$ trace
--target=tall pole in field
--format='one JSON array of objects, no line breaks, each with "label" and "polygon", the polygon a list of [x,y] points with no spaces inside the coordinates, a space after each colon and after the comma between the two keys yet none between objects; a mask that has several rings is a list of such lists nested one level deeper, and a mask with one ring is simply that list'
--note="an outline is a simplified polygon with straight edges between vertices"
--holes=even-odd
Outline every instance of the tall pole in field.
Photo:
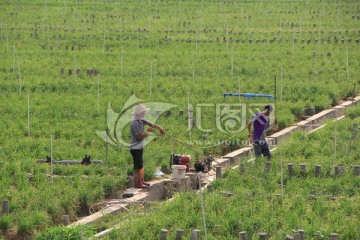
[{"label": "tall pole in field", "polygon": [[76,74],[77,76],[76,69],[76,51],[74,51],[74,79],[76,82]]},{"label": "tall pole in field", "polygon": [[53,186],[53,163],[54,165],[53,160],[53,143],[52,139],[53,137],[51,134],[50,143],[50,149],[51,153],[50,151],[51,168],[51,175],[50,173],[51,177],[51,182]]},{"label": "tall pole in field", "polygon": [[14,40],[14,44],[13,57],[13,75],[15,72],[15,68],[16,54],[16,49],[15,42]]},{"label": "tall pole in field", "polygon": [[295,55],[294,51],[295,47],[295,38],[294,33],[293,31],[292,40],[292,54],[293,58]]},{"label": "tall pole in field", "polygon": [[120,65],[121,77],[123,77],[123,47],[121,47],[120,58]]},{"label": "tall pole in field", "polygon": [[192,108],[190,102],[190,97],[188,92],[187,100],[188,104],[187,102],[188,108],[187,106],[188,110],[188,124],[189,138],[190,143],[192,138],[191,131],[193,124],[193,113]]},{"label": "tall pole in field", "polygon": [[192,77],[193,83],[194,85],[195,77],[195,68],[194,55],[192,58]]},{"label": "tall pole in field", "polygon": [[280,151],[280,164],[281,170],[280,168],[281,172],[281,195],[283,199],[284,196],[284,188],[283,173],[283,164],[282,149],[282,142],[280,142],[280,147],[279,145]]},{"label": "tall pole in field", "polygon": [[98,74],[98,79],[97,90],[97,94],[98,102],[97,100],[98,109],[98,113],[100,116],[100,83],[99,76]]},{"label": "tall pole in field", "polygon": [[27,120],[28,128],[28,136],[30,136],[30,94],[28,90],[27,99],[27,118],[28,122]]},{"label": "tall pole in field", "polygon": [[152,63],[150,63],[150,87],[149,85],[150,98],[152,95]]},{"label": "tall pole in field", "polygon": [[21,94],[22,91],[22,86],[21,71],[21,66],[20,62],[18,63],[19,67],[18,75],[19,79],[19,90]]},{"label": "tall pole in field", "polygon": [[199,52],[198,51],[198,31],[196,31],[195,44],[195,53]]},{"label": "tall pole in field", "polygon": [[231,78],[233,78],[233,77],[234,73],[233,75],[234,71],[234,62],[233,49],[231,51]]},{"label": "tall pole in field", "polygon": [[347,58],[346,62],[347,64],[347,80],[349,80],[349,54],[348,47],[347,45],[347,50],[346,54]]},{"label": "tall pole in field", "polygon": [[281,65],[281,69],[280,82],[280,100],[282,103],[282,91],[283,87],[282,89],[283,75],[283,68]]}]

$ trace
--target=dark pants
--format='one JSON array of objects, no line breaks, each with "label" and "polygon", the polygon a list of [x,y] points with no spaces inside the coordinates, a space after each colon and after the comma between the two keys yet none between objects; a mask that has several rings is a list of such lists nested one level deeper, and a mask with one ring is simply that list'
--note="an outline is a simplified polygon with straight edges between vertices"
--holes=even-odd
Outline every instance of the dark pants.
[{"label": "dark pants", "polygon": [[262,155],[268,159],[269,160],[271,159],[271,155],[270,150],[266,141],[254,141],[253,146],[254,146],[255,156],[258,157]]},{"label": "dark pants", "polygon": [[137,170],[139,170],[143,168],[143,149],[138,149],[140,150],[130,150],[130,152],[133,158],[134,169]]}]

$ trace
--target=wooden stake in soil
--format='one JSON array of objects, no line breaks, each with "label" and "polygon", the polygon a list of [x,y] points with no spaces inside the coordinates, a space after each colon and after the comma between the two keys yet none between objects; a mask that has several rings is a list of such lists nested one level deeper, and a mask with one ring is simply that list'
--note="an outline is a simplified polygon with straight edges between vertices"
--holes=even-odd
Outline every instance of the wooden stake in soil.
[{"label": "wooden stake in soil", "polygon": [[63,225],[67,226],[67,224],[68,226],[70,222],[69,218],[69,215],[63,215],[63,217],[62,221]]},{"label": "wooden stake in soil", "polygon": [[268,234],[264,232],[260,232],[259,235],[259,240],[265,240],[267,235]]},{"label": "wooden stake in soil", "polygon": [[335,174],[336,176],[340,176],[344,175],[344,165],[343,164],[339,164],[339,165],[335,167]]},{"label": "wooden stake in soil", "polygon": [[299,233],[295,233],[294,236],[294,240],[301,240],[300,234]]},{"label": "wooden stake in soil", "polygon": [[300,170],[301,174],[305,175],[306,173],[306,164],[300,164]]},{"label": "wooden stake in soil", "polygon": [[244,163],[240,163],[239,167],[240,169],[240,173],[243,174],[245,173],[245,167]]},{"label": "wooden stake in soil", "polygon": [[293,163],[288,163],[288,170],[289,176],[293,176],[294,174]]},{"label": "wooden stake in soil", "polygon": [[216,169],[216,178],[222,178],[222,170],[221,166],[217,166]]},{"label": "wooden stake in soil", "polygon": [[9,201],[7,200],[3,200],[2,204],[2,208],[1,215],[8,214],[9,212]]},{"label": "wooden stake in soil", "polygon": [[330,240],[337,240],[338,238],[338,234],[334,233],[331,233],[330,236]]},{"label": "wooden stake in soil", "polygon": [[356,176],[360,176],[360,165],[356,165],[355,167],[354,165],[354,170],[353,174]]},{"label": "wooden stake in soil", "polygon": [[315,177],[317,177],[321,176],[321,165],[316,165],[315,168]]},{"label": "wooden stake in soil", "polygon": [[176,232],[175,240],[182,240],[183,238],[183,231],[184,233],[183,229],[177,229]]},{"label": "wooden stake in soil", "polygon": [[190,240],[199,240],[200,238],[200,230],[195,229],[194,231],[193,229]]},{"label": "wooden stake in soil", "polygon": [[265,170],[264,168],[266,174],[267,173],[270,171],[271,166],[271,162],[267,161],[265,163]]},{"label": "wooden stake in soil", "polygon": [[244,231],[239,233],[240,239],[241,240],[248,240],[247,233],[248,232]]},{"label": "wooden stake in soil", "polygon": [[298,232],[300,236],[300,240],[304,240],[305,238],[305,231],[300,229],[299,231],[298,229]]},{"label": "wooden stake in soil", "polygon": [[166,240],[167,238],[168,230],[166,229],[161,229],[160,236],[160,240]]}]

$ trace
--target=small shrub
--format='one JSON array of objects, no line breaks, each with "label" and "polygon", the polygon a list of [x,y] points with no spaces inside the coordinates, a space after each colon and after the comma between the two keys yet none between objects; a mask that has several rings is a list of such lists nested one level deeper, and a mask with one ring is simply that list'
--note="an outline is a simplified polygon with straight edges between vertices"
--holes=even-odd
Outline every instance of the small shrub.
[{"label": "small shrub", "polygon": [[87,239],[91,236],[94,235],[95,231],[91,227],[84,225],[78,225],[73,228],[69,228],[64,226],[60,226],[54,227],[50,229],[46,232],[42,233],[34,238],[36,240],[70,240]]},{"label": "small shrub", "polygon": [[11,221],[10,222],[10,217],[7,215],[2,215],[0,218],[0,230],[4,232],[7,232],[5,231],[9,230]]}]

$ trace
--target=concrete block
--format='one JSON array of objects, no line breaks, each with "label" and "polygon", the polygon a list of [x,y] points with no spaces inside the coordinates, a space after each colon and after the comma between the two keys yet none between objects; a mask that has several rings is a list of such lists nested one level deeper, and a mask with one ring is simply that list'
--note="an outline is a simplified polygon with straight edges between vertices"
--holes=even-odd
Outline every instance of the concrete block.
[{"label": "concrete block", "polygon": [[251,153],[252,147],[253,146],[248,146],[250,147],[245,147],[229,153],[226,155],[222,157],[230,160],[230,164],[233,164],[239,162],[240,158],[244,158],[249,157],[247,156]]},{"label": "concrete block", "polygon": [[211,164],[213,164],[213,168],[217,168],[215,167],[220,166],[225,167],[230,165],[230,159],[228,158],[221,158],[219,159],[214,159],[213,163]]},{"label": "concrete block", "polygon": [[182,192],[187,191],[191,189],[191,184],[190,177],[186,176],[185,179],[178,179],[179,185],[179,191]]},{"label": "concrete block", "polygon": [[151,184],[147,189],[148,195],[146,199],[146,201],[155,201],[164,199],[165,197],[164,185],[165,185],[163,180],[157,180],[149,182]]},{"label": "concrete block", "polygon": [[[265,139],[269,147],[271,148],[271,146],[276,146],[276,142],[274,138],[270,138],[268,137]],[[251,147],[248,153],[250,154],[253,149],[253,147]]]},{"label": "concrete block", "polygon": [[164,183],[164,192],[165,198],[171,198],[175,192],[182,192],[187,191],[191,189],[191,183],[190,178],[191,177],[187,176],[183,179],[177,179],[165,180]]},{"label": "concrete block", "polygon": [[175,180],[172,180],[168,179],[164,181],[164,191],[165,199],[171,198],[175,192],[177,192],[178,187],[179,183],[178,181],[174,179]]},{"label": "concrete block", "polygon": [[311,121],[311,124],[322,124],[329,119],[335,119],[336,117],[337,111],[334,109],[327,109],[323,111],[322,111],[307,119],[307,120]]},{"label": "concrete block", "polygon": [[298,123],[292,125],[292,126],[296,126],[300,129],[298,130],[305,131],[312,131],[310,130],[314,129],[314,127],[316,126],[312,125],[311,121],[307,120],[302,120],[304,121],[301,121]]},{"label": "concrete block", "polygon": [[295,131],[299,129],[299,127],[297,126],[291,126],[289,127],[284,129],[269,136],[269,138],[273,138],[275,141],[276,145],[279,145],[280,142],[286,139]]},{"label": "concrete block", "polygon": [[187,176],[189,177],[192,190],[193,189],[197,189],[198,183],[197,173],[195,172],[187,172],[186,175]]},{"label": "concrete block", "polygon": [[356,105],[360,100],[360,96],[356,96],[358,97],[355,97],[353,101],[346,101],[340,104],[340,106],[349,107]]},{"label": "concrete block", "polygon": [[333,109],[336,111],[336,116],[339,117],[345,115],[346,109],[346,107],[341,105],[339,105],[332,108]]}]

